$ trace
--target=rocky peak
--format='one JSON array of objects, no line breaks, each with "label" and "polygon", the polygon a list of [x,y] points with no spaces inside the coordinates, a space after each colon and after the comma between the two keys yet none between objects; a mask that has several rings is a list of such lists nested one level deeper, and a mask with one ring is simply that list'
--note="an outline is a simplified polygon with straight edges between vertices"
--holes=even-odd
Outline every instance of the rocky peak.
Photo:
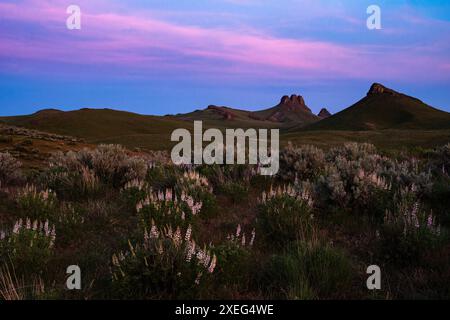
[{"label": "rocky peak", "polygon": [[281,98],[280,103],[279,105],[288,107],[291,110],[298,108],[311,112],[311,110],[307,107],[303,98],[301,95],[297,95],[293,94],[294,95],[288,96],[286,95]]},{"label": "rocky peak", "polygon": [[375,95],[386,94],[393,96],[395,96],[399,94],[395,91],[391,89],[387,88],[381,84],[377,83],[373,83],[375,84],[372,84],[367,94],[367,96],[371,96]]},{"label": "rocky peak", "polygon": [[322,108],[318,114],[318,117],[323,118],[321,119],[327,118],[331,116],[331,114],[326,108]]}]

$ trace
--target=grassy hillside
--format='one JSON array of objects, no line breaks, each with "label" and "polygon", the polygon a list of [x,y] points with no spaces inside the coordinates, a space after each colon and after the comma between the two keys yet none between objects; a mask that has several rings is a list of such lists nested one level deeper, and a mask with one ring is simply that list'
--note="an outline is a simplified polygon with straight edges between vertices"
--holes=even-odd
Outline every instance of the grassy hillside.
[{"label": "grassy hillside", "polygon": [[187,122],[165,117],[149,116],[141,115],[133,113],[106,109],[81,109],[81,110],[65,112],[54,110],[44,110],[31,115],[10,117],[2,117],[0,120],[8,124],[33,129],[54,133],[72,136],[85,139],[88,143],[120,143],[130,147],[142,147],[152,149],[165,149],[170,141],[170,135],[172,131],[178,128],[191,128],[192,124]]},{"label": "grassy hillside", "polygon": [[345,144],[347,142],[357,142],[362,143],[367,142],[373,144],[380,149],[385,150],[398,150],[402,149],[413,150],[419,148],[431,148],[448,143],[450,142],[450,130],[403,130],[387,129],[385,130],[376,130],[355,131],[343,130],[305,130],[286,133],[281,135],[282,145],[291,142],[296,145],[308,144],[313,145],[327,149],[328,148]]},{"label": "grassy hillside", "polygon": [[26,168],[41,168],[46,166],[51,155],[58,151],[65,152],[70,150],[75,151],[85,148],[93,148],[94,146],[77,139],[70,137],[46,133],[38,131],[0,124],[0,153],[6,152],[17,158]]}]

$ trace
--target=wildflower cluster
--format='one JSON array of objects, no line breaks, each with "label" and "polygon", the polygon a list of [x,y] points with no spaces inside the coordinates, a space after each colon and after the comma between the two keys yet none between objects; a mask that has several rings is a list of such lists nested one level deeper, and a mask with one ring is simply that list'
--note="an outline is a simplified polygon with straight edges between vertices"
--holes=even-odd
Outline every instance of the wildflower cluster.
[{"label": "wildflower cluster", "polygon": [[39,191],[35,185],[27,185],[20,190],[17,195],[17,202],[21,211],[23,214],[23,216],[27,216],[34,219],[47,219],[51,218],[54,214],[57,208],[57,199],[55,194],[49,189]]},{"label": "wildflower cluster", "polygon": [[443,241],[446,237],[445,233],[441,231],[441,227],[436,218],[431,211],[427,211],[414,195],[415,188],[413,185],[411,188],[405,189],[395,195],[395,206],[391,209],[387,209],[385,215],[379,238],[380,249],[389,259],[402,264],[414,262],[419,263],[430,251],[439,247],[444,243]]},{"label": "wildflower cluster", "polygon": [[421,206],[419,202],[415,202],[412,206],[409,207],[400,205],[397,212],[394,213],[388,210],[386,212],[384,219],[384,223],[387,225],[395,225],[401,228],[403,236],[407,237],[408,236],[415,233],[424,232],[431,234],[431,235],[440,236],[441,232],[441,228],[432,212],[428,214],[421,210]]},{"label": "wildflower cluster", "polygon": [[50,257],[55,244],[56,236],[55,226],[50,224],[48,220],[44,221],[32,220],[28,218],[24,220],[22,219],[15,222],[14,226],[11,232],[0,231],[0,255],[3,261],[12,261],[13,265],[19,268],[22,267],[34,272],[38,272],[42,271],[42,267],[46,265]]},{"label": "wildflower cluster", "polygon": [[179,194],[182,200],[188,204],[188,206],[195,216],[201,209],[204,214],[207,215],[214,209],[215,205],[215,197],[213,194],[213,189],[207,178],[203,176],[197,172],[193,170],[188,170],[183,173],[183,176],[178,179],[175,187],[175,191]]},{"label": "wildflower cluster", "polygon": [[273,187],[272,185],[268,192],[263,191],[260,201],[261,204],[265,204],[273,199],[283,197],[290,197],[299,201],[303,202],[312,208],[314,203],[313,198],[311,194],[306,187],[299,190],[292,185],[282,185],[284,186]]},{"label": "wildflower cluster", "polygon": [[252,231],[249,238],[247,238],[245,233],[243,232],[242,231],[240,223],[237,227],[236,232],[233,234],[228,234],[227,237],[227,241],[234,243],[239,247],[244,247],[249,246],[247,247],[252,247],[254,243],[256,235],[256,231],[254,228]]},{"label": "wildflower cluster", "polygon": [[121,194],[129,205],[132,207],[135,206],[146,198],[148,193],[153,189],[143,180],[137,179],[133,179],[125,184],[125,185],[121,190]]},{"label": "wildflower cluster", "polygon": [[202,202],[197,202],[189,195],[182,191],[182,192],[179,198],[172,189],[167,189],[164,191],[159,191],[155,193],[150,192],[146,196],[144,200],[140,201],[136,204],[136,210],[141,217],[142,221],[149,221],[154,220],[163,225],[170,224],[185,225],[192,221],[193,218],[198,215],[202,208]]},{"label": "wildflower cluster", "polygon": [[270,240],[281,245],[288,241],[300,240],[308,242],[314,235],[315,231],[313,210],[313,201],[311,195],[307,189],[297,190],[293,187],[289,185],[276,188],[271,188],[268,193],[263,192],[258,208],[259,213],[258,218],[258,224],[261,229],[261,233]]},{"label": "wildflower cluster", "polygon": [[[128,250],[112,255],[112,275],[114,284],[121,290],[133,288],[139,292],[139,296],[152,297],[164,291],[164,297],[195,297],[201,292],[202,284],[215,270],[217,266],[217,256],[210,251],[206,246],[200,246],[193,240],[192,229],[190,225],[184,231],[179,227],[173,228],[169,226],[160,228],[152,222],[150,230],[144,232],[141,244],[132,245],[129,240],[128,245]],[[136,294],[135,290],[132,294]]]},{"label": "wildflower cluster", "polygon": [[211,187],[207,178],[201,175],[196,171],[192,170],[189,170],[184,172],[183,177],[180,179],[179,184],[184,186],[202,188],[212,193],[213,191],[212,185]]}]

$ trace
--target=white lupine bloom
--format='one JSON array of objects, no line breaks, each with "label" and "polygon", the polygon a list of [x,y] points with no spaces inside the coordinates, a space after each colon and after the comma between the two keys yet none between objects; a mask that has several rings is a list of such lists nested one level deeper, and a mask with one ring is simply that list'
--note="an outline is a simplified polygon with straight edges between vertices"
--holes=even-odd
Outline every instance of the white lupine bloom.
[{"label": "white lupine bloom", "polygon": [[242,225],[238,224],[236,232],[236,237],[238,238],[240,236],[241,230],[241,226]]},{"label": "white lupine bloom", "polygon": [[159,234],[160,234],[157,227],[153,224],[152,225],[150,232],[150,237],[151,239],[155,239],[159,238]]},{"label": "white lupine bloom", "polygon": [[186,241],[190,241],[191,237],[192,229],[191,225],[189,225],[187,230],[185,236],[184,240]]},{"label": "white lupine bloom", "polygon": [[256,232],[254,228],[252,231],[252,235],[249,245],[252,246],[253,246],[254,240],[255,240]]},{"label": "white lupine bloom", "polygon": [[194,241],[192,241],[188,242],[188,244],[186,257],[186,261],[189,262],[191,261],[192,257],[195,253],[196,249],[196,245]]},{"label": "white lupine bloom", "polygon": [[208,269],[209,274],[210,273],[213,273],[215,269],[217,261],[217,258],[215,254],[212,259],[211,263]]},{"label": "white lupine bloom", "polygon": [[14,234],[18,234],[20,229],[22,228],[22,219],[21,218],[18,222],[17,220],[14,226],[13,231]]},{"label": "white lupine bloom", "polygon": [[179,227],[177,227],[176,231],[173,237],[173,240],[176,247],[178,247],[182,242],[182,240],[181,231]]}]

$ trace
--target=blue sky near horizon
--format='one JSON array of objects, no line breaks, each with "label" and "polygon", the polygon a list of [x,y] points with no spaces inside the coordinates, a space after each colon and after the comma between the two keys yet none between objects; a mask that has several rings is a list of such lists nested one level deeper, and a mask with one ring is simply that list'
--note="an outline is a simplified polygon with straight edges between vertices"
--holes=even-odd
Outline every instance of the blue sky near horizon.
[{"label": "blue sky near horizon", "polygon": [[[71,110],[87,107],[120,109],[146,114],[162,114],[187,112],[214,104],[254,110],[275,105],[282,95],[295,93],[303,95],[307,104],[317,113],[323,106],[336,113],[363,97],[372,82],[380,82],[391,88],[419,98],[433,106],[450,111],[450,1],[388,0],[328,0],[188,0],[184,1],[162,0],[89,0],[0,0],[0,115],[28,114],[44,108]],[[68,4],[79,4],[82,12],[82,30],[68,30],[65,26]],[[382,30],[366,29],[366,8],[372,4],[380,5],[382,12]]]}]

